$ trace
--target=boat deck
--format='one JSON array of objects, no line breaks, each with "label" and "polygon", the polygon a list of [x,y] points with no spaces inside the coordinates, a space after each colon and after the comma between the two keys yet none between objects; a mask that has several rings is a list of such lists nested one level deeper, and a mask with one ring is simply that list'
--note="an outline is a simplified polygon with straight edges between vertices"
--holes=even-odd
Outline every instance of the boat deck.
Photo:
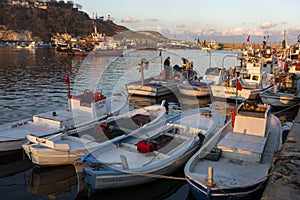
[{"label": "boat deck", "polygon": [[45,124],[40,124],[29,122],[28,123],[17,125],[16,125],[13,127],[5,130],[1,130],[0,139],[0,141],[15,140],[22,139],[24,138],[25,140],[26,135],[33,134],[37,136],[44,136],[50,134],[52,134],[59,131],[58,130],[56,127],[50,127],[49,125]]},{"label": "boat deck", "polygon": [[[206,185],[205,179],[207,178],[208,167],[213,167],[213,180],[216,185],[223,188],[230,187],[237,187],[247,185],[255,182],[263,178],[266,178],[269,172],[274,154],[280,147],[281,128],[279,127],[280,123],[275,117],[272,117],[270,124],[270,133],[263,150],[261,161],[259,163],[248,160],[242,159],[240,158],[246,155],[251,155],[251,151],[246,151],[243,149],[247,148],[253,150],[254,153],[262,150],[261,141],[256,145],[250,144],[252,140],[248,137],[258,137],[251,135],[244,135],[239,133],[241,137],[246,136],[249,140],[247,145],[247,140],[244,141],[243,144],[239,145],[236,149],[232,148],[231,151],[235,151],[239,153],[234,157],[228,156],[228,152],[222,153],[221,157],[218,161],[214,161],[206,159],[198,159],[194,161],[190,168],[190,173],[193,178],[202,182],[202,184]],[[230,138],[223,137],[226,139],[218,144],[226,144]],[[234,141],[231,143],[231,147],[238,143]],[[245,154],[242,156],[238,156],[238,154]],[[242,138],[235,138],[236,141]],[[254,148],[258,147],[258,149]]]},{"label": "boat deck", "polygon": [[101,157],[98,157],[98,159],[107,164],[108,163],[113,163],[117,166],[114,167],[123,167],[119,164],[121,164],[121,156],[126,158],[127,163],[129,168],[132,169],[137,168],[144,167],[149,164],[153,165],[153,164],[161,162],[174,154],[174,152],[178,152],[181,148],[180,147],[184,146],[188,143],[185,139],[181,138],[177,138],[172,140],[172,141],[162,148],[152,152],[146,153],[141,153],[137,151],[137,147],[135,144],[129,143],[122,143],[116,146],[110,150],[106,152],[101,154]]}]

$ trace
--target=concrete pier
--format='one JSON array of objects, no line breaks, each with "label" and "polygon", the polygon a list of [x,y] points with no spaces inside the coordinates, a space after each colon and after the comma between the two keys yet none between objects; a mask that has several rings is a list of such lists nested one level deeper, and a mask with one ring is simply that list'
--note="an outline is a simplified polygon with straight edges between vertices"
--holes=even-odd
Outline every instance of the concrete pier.
[{"label": "concrete pier", "polygon": [[272,174],[269,179],[262,197],[262,200],[300,200],[300,110],[296,117],[293,125],[288,134],[287,138],[279,155],[274,158],[275,162],[275,166]]}]

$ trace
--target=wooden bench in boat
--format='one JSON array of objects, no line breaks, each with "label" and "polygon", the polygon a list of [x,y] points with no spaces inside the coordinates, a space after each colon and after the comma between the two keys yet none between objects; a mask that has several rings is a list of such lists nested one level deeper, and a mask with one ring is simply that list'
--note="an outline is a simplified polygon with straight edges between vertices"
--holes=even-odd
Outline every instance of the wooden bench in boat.
[{"label": "wooden bench in boat", "polygon": [[267,138],[253,135],[244,134],[230,132],[230,133],[226,134],[224,138],[219,142],[217,148],[221,149],[222,151],[222,155],[229,158],[245,161],[250,162],[260,163],[261,161],[262,155],[266,144]]}]

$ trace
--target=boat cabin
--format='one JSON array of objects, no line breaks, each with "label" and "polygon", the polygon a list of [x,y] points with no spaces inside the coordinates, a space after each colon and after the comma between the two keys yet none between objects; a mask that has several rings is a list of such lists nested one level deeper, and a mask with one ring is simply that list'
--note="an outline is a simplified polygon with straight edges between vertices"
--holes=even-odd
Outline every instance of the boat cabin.
[{"label": "boat cabin", "polygon": [[270,121],[270,106],[262,105],[260,104],[256,105],[242,104],[239,108],[236,115],[234,119],[234,124],[233,131],[226,134],[224,138],[218,143],[218,148],[222,150],[222,154],[227,157],[230,158],[248,162],[260,163],[262,158],[263,151],[264,151],[267,139],[269,129],[268,129]]},{"label": "boat cabin", "polygon": [[106,96],[100,93],[101,92],[96,92],[94,93],[88,90],[85,90],[83,94],[76,96],[72,96],[70,100],[71,102],[71,106],[72,112],[76,110],[82,111],[90,114],[94,119],[107,113],[106,102]]},{"label": "boat cabin", "polygon": [[220,84],[225,80],[226,80],[227,73],[225,69],[224,68],[212,67],[211,68],[207,68],[203,77],[204,82],[206,82],[208,84]]}]

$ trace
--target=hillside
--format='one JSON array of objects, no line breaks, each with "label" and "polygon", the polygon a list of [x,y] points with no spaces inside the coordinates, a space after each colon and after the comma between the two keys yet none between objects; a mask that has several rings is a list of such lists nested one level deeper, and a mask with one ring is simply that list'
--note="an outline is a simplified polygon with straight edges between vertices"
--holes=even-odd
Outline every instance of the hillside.
[{"label": "hillside", "polygon": [[126,39],[126,41],[130,41],[130,40],[134,41],[137,45],[143,44],[144,45],[146,44],[151,45],[155,45],[158,43],[162,43],[167,42],[170,40],[158,32],[152,31],[140,31],[136,32],[129,30],[127,31],[125,31],[114,36],[112,37],[115,39],[120,41]]},{"label": "hillside", "polygon": [[[55,1],[47,1],[47,9],[42,9],[31,6],[27,6],[11,5],[6,3],[0,2],[0,30],[2,34],[0,32],[0,40],[20,40],[20,37],[14,37],[9,34],[23,34],[27,40],[35,39],[46,41],[50,41],[51,36],[64,33],[76,36],[85,37],[89,35],[93,30],[92,21],[87,14],[75,8],[71,2],[65,3],[62,1],[57,2]],[[111,21],[106,21],[98,19],[99,20],[94,20],[99,32],[104,32],[107,36],[112,36],[121,32],[129,30],[125,27],[117,25]]]}]

